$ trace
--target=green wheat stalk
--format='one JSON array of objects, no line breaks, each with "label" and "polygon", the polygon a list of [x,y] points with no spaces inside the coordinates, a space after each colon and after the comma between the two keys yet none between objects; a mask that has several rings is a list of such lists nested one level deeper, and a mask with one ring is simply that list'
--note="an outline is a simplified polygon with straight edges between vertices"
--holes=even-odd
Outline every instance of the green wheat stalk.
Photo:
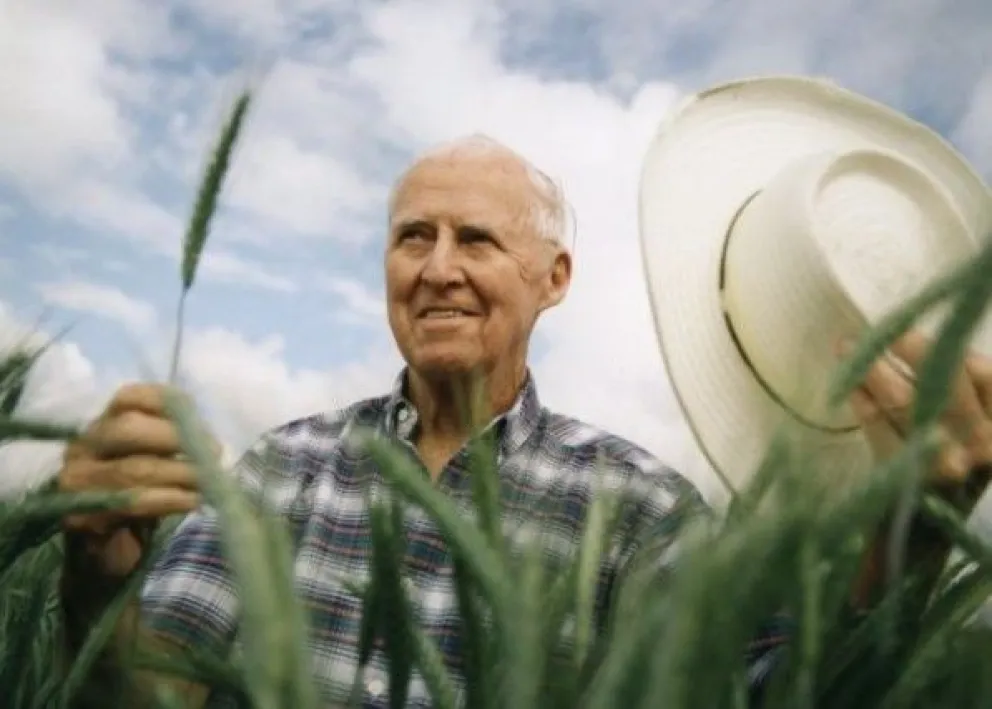
[{"label": "green wheat stalk", "polygon": [[244,91],[238,98],[222,131],[201,183],[190,220],[183,239],[180,271],[181,288],[176,311],[176,327],[169,376],[170,383],[175,382],[180,358],[183,336],[186,298],[193,285],[198,266],[206,243],[212,218],[215,212],[225,176],[229,169],[234,148],[243,125],[252,98],[250,91]]}]

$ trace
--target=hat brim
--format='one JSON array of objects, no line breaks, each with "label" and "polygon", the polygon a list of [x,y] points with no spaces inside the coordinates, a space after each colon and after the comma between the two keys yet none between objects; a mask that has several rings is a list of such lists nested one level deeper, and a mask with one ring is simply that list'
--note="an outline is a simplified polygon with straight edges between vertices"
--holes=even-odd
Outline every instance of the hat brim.
[{"label": "hat brim", "polygon": [[[725,234],[742,203],[794,159],[831,149],[877,148],[896,152],[925,172],[949,194],[967,225],[978,233],[987,226],[992,192],[964,158],[934,131],[881,104],[827,82],[806,77],[776,76],[748,79],[721,85],[689,97],[666,119],[649,148],[643,164],[639,193],[639,230],[650,303],[664,362],[680,406],[701,450],[724,483],[734,490],[746,486],[789,415],[768,395],[740,355],[725,322],[719,296],[719,269]],[[866,441],[860,430],[838,433],[804,429],[802,438],[828,470],[858,471],[872,462]]]}]

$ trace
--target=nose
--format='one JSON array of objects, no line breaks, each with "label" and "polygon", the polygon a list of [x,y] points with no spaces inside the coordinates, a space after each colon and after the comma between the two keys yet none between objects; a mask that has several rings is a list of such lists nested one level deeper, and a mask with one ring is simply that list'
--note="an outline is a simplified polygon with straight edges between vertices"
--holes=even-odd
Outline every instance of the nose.
[{"label": "nose", "polygon": [[436,287],[442,288],[460,283],[464,280],[464,274],[461,267],[455,234],[449,228],[442,228],[438,234],[422,271],[422,277],[424,281]]}]

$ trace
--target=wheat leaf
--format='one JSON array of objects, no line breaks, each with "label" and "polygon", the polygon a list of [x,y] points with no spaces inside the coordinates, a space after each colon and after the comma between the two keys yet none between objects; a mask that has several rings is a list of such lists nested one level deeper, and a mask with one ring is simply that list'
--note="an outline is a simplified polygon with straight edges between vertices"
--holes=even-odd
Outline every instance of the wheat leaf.
[{"label": "wheat leaf", "polygon": [[831,404],[837,405],[846,399],[856,387],[860,386],[869,370],[895,341],[909,330],[920,317],[937,305],[951,297],[961,289],[963,283],[979,273],[982,266],[978,258],[967,262],[930,282],[922,291],[885,316],[864,335],[853,351],[836,370],[829,392]]},{"label": "wheat leaf", "polygon": [[80,433],[76,427],[42,421],[34,419],[5,417],[0,417],[0,444],[17,440],[54,441],[68,441],[79,437]]},{"label": "wheat leaf", "polygon": [[431,484],[429,480],[402,455],[387,443],[373,439],[368,442],[370,455],[379,466],[382,473],[397,489],[426,510],[449,540],[453,550],[457,550],[487,599],[499,613],[507,617],[513,612],[508,602],[512,592],[505,563],[489,544],[487,539],[478,527],[463,519],[451,500]]},{"label": "wheat leaf", "polygon": [[952,381],[957,376],[969,345],[971,335],[987,310],[992,293],[992,238],[989,243],[972,265],[972,272],[962,279],[955,306],[946,321],[942,324],[936,340],[920,368],[917,378],[917,395],[913,424],[917,427],[926,425],[939,417],[954,392]]},{"label": "wheat leaf", "polygon": [[[217,511],[222,548],[233,569],[239,587],[243,609],[241,627],[245,651],[243,660],[249,693],[256,706],[278,708],[292,655],[287,643],[289,634],[276,614],[282,612],[289,594],[279,587],[293,584],[293,578],[278,562],[272,551],[277,541],[272,537],[279,532],[261,517],[232,477],[224,473],[215,462],[209,443],[190,405],[178,396],[170,393],[166,408],[177,427],[183,448],[195,465],[198,480],[207,503]],[[275,565],[275,574],[267,573]]]}]

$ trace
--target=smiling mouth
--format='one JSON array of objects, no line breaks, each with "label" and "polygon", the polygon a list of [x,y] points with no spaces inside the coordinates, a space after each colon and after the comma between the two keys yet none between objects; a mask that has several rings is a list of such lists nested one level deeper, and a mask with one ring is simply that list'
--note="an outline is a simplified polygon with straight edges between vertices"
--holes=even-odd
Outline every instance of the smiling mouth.
[{"label": "smiling mouth", "polygon": [[466,310],[454,308],[428,308],[421,311],[418,315],[418,319],[425,319],[436,320],[449,319],[461,317],[475,317],[477,313]]}]

